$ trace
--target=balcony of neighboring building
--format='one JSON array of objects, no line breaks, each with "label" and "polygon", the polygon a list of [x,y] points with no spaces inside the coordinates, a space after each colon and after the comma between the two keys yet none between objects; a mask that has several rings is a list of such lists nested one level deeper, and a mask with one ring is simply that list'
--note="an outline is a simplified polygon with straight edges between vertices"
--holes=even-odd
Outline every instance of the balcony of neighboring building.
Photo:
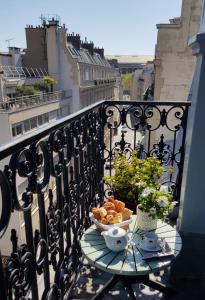
[{"label": "balcony of neighboring building", "polygon": [[35,95],[30,95],[13,98],[8,97],[2,101],[0,101],[0,113],[12,113],[38,107],[39,106],[45,105],[62,101],[65,99],[71,99],[72,97],[72,90],[67,90],[69,91],[61,91],[47,92],[49,93],[42,92]]},{"label": "balcony of neighboring building", "polygon": [[116,79],[113,75],[113,77],[97,79],[93,80],[82,80],[80,84],[80,89],[83,90],[87,88],[99,88],[104,87],[111,86],[115,85],[116,81]]}]

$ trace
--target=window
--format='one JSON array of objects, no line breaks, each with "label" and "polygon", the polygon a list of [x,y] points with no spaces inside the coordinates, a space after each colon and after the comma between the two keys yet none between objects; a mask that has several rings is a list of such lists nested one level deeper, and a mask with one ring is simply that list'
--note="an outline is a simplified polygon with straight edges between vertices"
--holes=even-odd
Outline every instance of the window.
[{"label": "window", "polygon": [[89,80],[89,71],[87,69],[85,75],[85,80]]},{"label": "window", "polygon": [[12,127],[12,136],[16,136],[16,132],[15,127]]},{"label": "window", "polygon": [[60,118],[68,116],[70,112],[69,113],[70,109],[69,111],[69,106],[64,106],[60,108],[59,107],[58,114],[58,118]]},{"label": "window", "polygon": [[37,126],[37,117],[32,118],[30,119],[30,123],[31,129],[38,127]]},{"label": "window", "polygon": [[15,136],[13,137],[20,135],[24,134],[23,133],[23,124],[21,123],[17,124],[14,124],[12,127],[12,136]]},{"label": "window", "polygon": [[57,118],[57,111],[56,110],[54,111],[49,112],[49,121],[55,121]]},{"label": "window", "polygon": [[26,132],[30,130],[31,129],[30,126],[30,120],[25,120],[24,123],[24,131]]},{"label": "window", "polygon": [[43,117],[43,123],[48,123],[49,121],[49,116],[47,112],[46,114],[42,115]]},{"label": "window", "polygon": [[22,124],[20,124],[16,126],[16,133],[17,135],[21,135],[23,133]]},{"label": "window", "polygon": [[43,123],[43,117],[44,116],[40,115],[38,117],[38,124],[40,127]]},{"label": "window", "polygon": [[[27,132],[44,124],[49,122],[49,113],[45,113],[45,114],[40,115],[37,117],[35,117],[25,120],[21,123],[13,124],[12,127],[12,136],[15,137],[21,135],[25,132]],[[56,120],[57,116],[57,111],[53,111],[51,116]]]}]

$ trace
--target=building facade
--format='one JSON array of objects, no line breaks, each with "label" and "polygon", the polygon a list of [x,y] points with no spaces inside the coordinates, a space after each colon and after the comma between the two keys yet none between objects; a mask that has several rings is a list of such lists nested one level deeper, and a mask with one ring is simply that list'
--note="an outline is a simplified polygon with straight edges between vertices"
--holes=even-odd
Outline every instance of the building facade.
[{"label": "building facade", "polygon": [[[53,124],[79,109],[103,99],[114,99],[114,89],[116,82],[115,75],[115,71],[104,57],[104,49],[95,48],[93,43],[82,42],[79,35],[71,34],[67,35],[67,31],[65,26],[59,26],[59,21],[52,18],[43,22],[42,26],[27,26],[26,31],[27,49],[22,51],[21,49],[14,47],[10,47],[8,53],[0,53],[0,60],[0,143],[1,146],[17,140],[20,140],[26,136],[37,133],[45,128],[49,128]],[[46,76],[52,76],[57,82],[53,86],[52,91],[38,91],[33,94],[17,97],[17,91],[18,87],[28,87],[33,88],[44,80]],[[12,217],[10,224],[11,228],[15,228],[21,241],[25,242],[25,226],[23,214],[16,212]],[[38,229],[39,224],[38,203],[38,199],[34,195],[32,210],[32,220],[34,228]],[[27,183],[27,179],[18,177],[16,183],[19,201],[22,201],[24,188]],[[10,235],[6,234],[2,240],[3,245],[2,251],[5,256],[9,251]],[[54,192],[56,188],[55,179],[52,179],[49,186]],[[48,205],[48,195],[45,196],[45,205]],[[56,153],[54,160],[58,158]]]},{"label": "building facade", "polygon": [[131,85],[131,91],[130,96],[131,100],[153,100],[154,82],[154,65],[153,61],[149,61],[151,62],[147,62],[143,68],[144,69],[137,70],[132,74]]},{"label": "building facade", "polygon": [[106,55],[106,57],[110,62],[115,61],[117,60],[118,66],[120,70],[121,74],[127,74],[135,72],[137,70],[142,69],[145,64],[149,61],[153,60],[154,57],[150,55]]},{"label": "building facade", "polygon": [[155,88],[154,99],[164,101],[187,101],[194,72],[196,59],[192,54],[188,44],[189,39],[196,34],[199,30],[201,7],[201,0],[183,0],[182,7],[181,17],[172,19],[170,19],[170,23],[166,24],[157,24],[158,34],[156,49],[155,68],[156,73],[155,78]]},{"label": "building facade", "polygon": [[23,64],[39,68],[39,67],[47,69],[49,75],[56,79],[58,83],[55,88],[61,90],[70,89],[72,90],[73,98],[71,112],[74,112],[86,106],[96,102],[102,99],[114,99],[115,71],[104,57],[104,49],[95,48],[93,42],[89,42],[86,40],[82,42],[79,34],[67,34],[67,30],[64,25],[60,27],[59,21],[54,18],[48,20],[44,20],[41,26],[34,27],[32,26],[27,26],[26,31],[27,47],[23,61]]}]

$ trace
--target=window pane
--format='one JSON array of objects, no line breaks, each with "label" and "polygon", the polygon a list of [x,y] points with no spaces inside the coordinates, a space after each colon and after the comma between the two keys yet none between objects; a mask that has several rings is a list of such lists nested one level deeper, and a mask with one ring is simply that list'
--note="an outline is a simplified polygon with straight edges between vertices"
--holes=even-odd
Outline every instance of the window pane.
[{"label": "window pane", "polygon": [[36,126],[37,128],[37,118],[35,117],[33,118],[31,118],[30,121],[31,129],[35,128]]},{"label": "window pane", "polygon": [[43,119],[42,115],[39,115],[38,118],[38,125],[42,125],[43,123]]},{"label": "window pane", "polygon": [[16,133],[17,135],[21,135],[22,133],[22,124],[18,124],[20,125],[16,125]]},{"label": "window pane", "polygon": [[12,127],[12,136],[16,136],[16,128],[14,127]]},{"label": "window pane", "polygon": [[49,112],[49,121],[53,121],[56,120],[57,116],[57,111],[56,110],[54,111]]},{"label": "window pane", "polygon": [[24,129],[26,132],[30,130],[30,120],[25,120],[24,123]]},{"label": "window pane", "polygon": [[43,115],[44,117],[44,123],[45,123],[49,122],[49,118],[48,113],[47,113]]}]

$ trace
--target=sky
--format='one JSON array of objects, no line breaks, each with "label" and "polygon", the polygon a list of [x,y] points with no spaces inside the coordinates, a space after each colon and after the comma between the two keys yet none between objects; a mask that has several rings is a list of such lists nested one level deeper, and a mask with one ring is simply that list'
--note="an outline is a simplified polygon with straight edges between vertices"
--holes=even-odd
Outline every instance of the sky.
[{"label": "sky", "polygon": [[0,51],[6,51],[8,43],[4,41],[10,39],[10,45],[24,48],[26,47],[25,28],[27,24],[36,26],[41,24],[40,15],[56,14],[60,16],[61,24],[65,23],[69,33],[74,32],[80,34],[83,40],[86,36],[89,41],[93,41],[96,47],[104,47],[106,54],[135,54],[154,55],[154,51],[157,38],[157,34],[156,23],[168,23],[170,18],[177,17],[181,15],[181,0],[88,0],[13,0],[5,1],[1,0],[0,21]]}]

